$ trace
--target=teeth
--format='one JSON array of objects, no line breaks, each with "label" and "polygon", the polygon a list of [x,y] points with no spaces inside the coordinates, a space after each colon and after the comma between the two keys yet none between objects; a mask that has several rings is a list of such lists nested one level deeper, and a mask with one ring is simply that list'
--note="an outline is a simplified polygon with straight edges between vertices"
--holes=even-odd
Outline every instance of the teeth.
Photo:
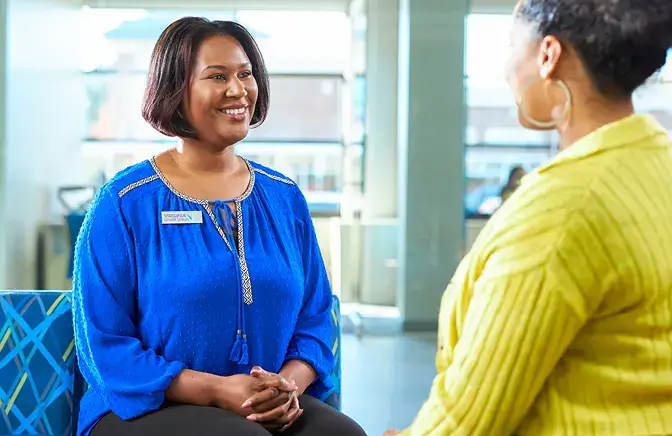
[{"label": "teeth", "polygon": [[240,108],[238,109],[226,109],[225,112],[226,114],[235,115],[239,115],[245,113],[246,109],[244,108]]}]

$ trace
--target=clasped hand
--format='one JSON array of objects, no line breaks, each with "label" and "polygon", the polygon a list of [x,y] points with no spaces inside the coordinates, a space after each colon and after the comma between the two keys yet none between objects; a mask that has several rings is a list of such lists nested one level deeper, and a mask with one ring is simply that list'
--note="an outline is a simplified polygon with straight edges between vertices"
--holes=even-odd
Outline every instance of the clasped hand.
[{"label": "clasped hand", "polygon": [[297,387],[293,381],[288,381],[283,377],[277,374],[268,372],[256,366],[251,371],[249,376],[244,376],[248,388],[243,390],[250,394],[240,407],[240,412],[249,420],[257,422],[269,430],[283,431],[290,427],[301,415],[303,411],[300,407],[297,392]]}]

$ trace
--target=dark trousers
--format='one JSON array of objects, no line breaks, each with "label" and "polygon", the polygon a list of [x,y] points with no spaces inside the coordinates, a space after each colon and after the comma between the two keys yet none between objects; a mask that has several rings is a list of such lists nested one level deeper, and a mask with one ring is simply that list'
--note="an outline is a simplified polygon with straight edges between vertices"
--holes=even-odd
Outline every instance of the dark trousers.
[{"label": "dark trousers", "polygon": [[[188,405],[171,405],[141,417],[125,422],[112,413],[105,415],[91,432],[91,436],[152,436],[156,435],[169,436],[268,436],[273,434],[257,423],[249,421],[235,413],[212,407],[204,407]],[[299,400],[304,413],[291,427],[280,435],[289,436],[367,436],[362,428],[350,418],[331,407],[307,395],[302,395]]]}]

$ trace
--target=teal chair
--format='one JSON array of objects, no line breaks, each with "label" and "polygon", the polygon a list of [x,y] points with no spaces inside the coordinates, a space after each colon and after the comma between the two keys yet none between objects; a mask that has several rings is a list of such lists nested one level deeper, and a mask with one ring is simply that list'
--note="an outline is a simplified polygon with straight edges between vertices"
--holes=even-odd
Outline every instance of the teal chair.
[{"label": "teal chair", "polygon": [[[77,369],[73,334],[70,291],[0,291],[0,304],[2,308],[0,336],[0,436],[24,434],[53,435],[69,436],[75,432],[79,400],[87,387]],[[340,410],[341,375],[340,370],[340,304],[338,298],[334,296],[332,319],[335,332],[333,348],[337,363],[331,377],[335,387],[321,400]]]}]

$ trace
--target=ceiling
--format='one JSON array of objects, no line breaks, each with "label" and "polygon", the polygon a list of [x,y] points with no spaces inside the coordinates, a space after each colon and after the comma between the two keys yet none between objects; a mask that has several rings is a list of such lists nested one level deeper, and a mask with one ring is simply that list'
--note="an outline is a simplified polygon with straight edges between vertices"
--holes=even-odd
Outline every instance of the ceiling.
[{"label": "ceiling", "polygon": [[481,13],[511,13],[514,7],[517,2],[516,0],[473,0],[471,3],[471,8],[472,12]]},{"label": "ceiling", "polygon": [[[87,5],[93,7],[137,8],[188,9],[254,9],[311,10],[348,11],[351,0],[193,0],[188,2],[184,0],[56,0],[62,4],[79,5]],[[510,13],[517,0],[472,0],[471,5],[472,12],[485,13]]]},{"label": "ceiling", "polygon": [[87,5],[93,7],[128,8],[136,8],[149,9],[153,8],[170,9],[187,9],[191,10],[204,9],[232,9],[245,10],[258,9],[303,10],[347,11],[351,0],[193,0],[189,1],[181,0],[57,0],[61,3],[66,3],[72,5]]}]

